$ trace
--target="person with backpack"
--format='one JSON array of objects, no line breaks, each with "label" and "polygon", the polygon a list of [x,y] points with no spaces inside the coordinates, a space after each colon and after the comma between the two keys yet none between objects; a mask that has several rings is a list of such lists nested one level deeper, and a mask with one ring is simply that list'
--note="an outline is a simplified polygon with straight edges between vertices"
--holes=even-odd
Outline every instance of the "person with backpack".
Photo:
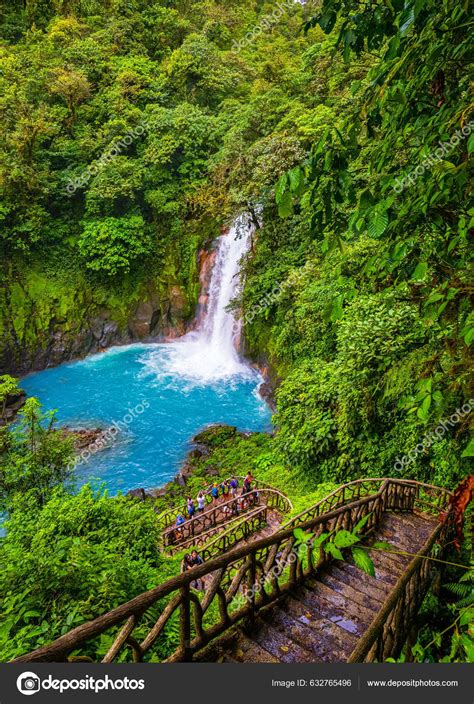
[{"label": "person with backpack", "polygon": [[246,494],[250,493],[251,489],[251,484],[253,480],[253,478],[249,471],[244,480],[243,486],[244,490],[243,493]]},{"label": "person with backpack", "polygon": [[214,503],[218,503],[219,495],[219,490],[216,483],[214,483],[211,490],[211,495]]},{"label": "person with backpack", "polygon": [[230,497],[230,486],[228,480],[225,480],[222,484],[221,486],[223,499],[224,502],[228,500]]},{"label": "person with backpack", "polygon": [[[200,556],[196,550],[193,550],[190,557],[191,557],[190,562],[190,567],[194,567],[203,564],[204,562],[203,558]],[[198,590],[204,590],[204,582],[202,578],[194,581],[191,584],[192,587]]]},{"label": "person with backpack", "polygon": [[231,497],[235,497],[237,492],[238,485],[238,481],[235,476],[233,476],[230,482],[230,491]]},{"label": "person with backpack", "polygon": [[185,518],[184,517],[181,513],[178,513],[176,518],[175,529],[175,541],[179,541],[183,536],[182,527],[183,526],[185,522]]}]

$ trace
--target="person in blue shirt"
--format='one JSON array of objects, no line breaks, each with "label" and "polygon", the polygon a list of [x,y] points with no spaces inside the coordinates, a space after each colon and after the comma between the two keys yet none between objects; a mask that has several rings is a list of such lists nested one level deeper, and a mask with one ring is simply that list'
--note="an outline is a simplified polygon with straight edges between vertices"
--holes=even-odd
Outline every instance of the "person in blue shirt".
[{"label": "person in blue shirt", "polygon": [[190,497],[188,497],[187,502],[188,519],[192,519],[194,517],[195,513],[195,505],[193,499]]},{"label": "person in blue shirt", "polygon": [[175,529],[176,527],[175,534],[175,540],[178,541],[183,537],[183,535],[181,527],[185,522],[185,520],[184,516],[180,513],[179,512],[176,518]]}]

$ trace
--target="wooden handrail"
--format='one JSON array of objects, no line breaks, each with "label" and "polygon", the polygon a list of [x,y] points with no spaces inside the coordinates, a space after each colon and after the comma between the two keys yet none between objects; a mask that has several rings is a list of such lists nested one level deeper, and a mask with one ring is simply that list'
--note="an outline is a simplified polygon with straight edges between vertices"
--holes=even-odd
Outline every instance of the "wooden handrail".
[{"label": "wooden handrail", "polygon": [[447,489],[415,480],[388,478],[366,478],[354,480],[341,486],[334,490],[318,502],[309,508],[301,512],[283,525],[282,529],[292,526],[297,526],[301,521],[306,520],[312,515],[316,515],[319,508],[323,507],[334,498],[340,495],[344,502],[346,490],[356,487],[362,486],[372,483],[382,484],[388,481],[392,484],[406,485],[420,487],[442,493],[447,497],[452,496],[452,492]]},{"label": "wooden handrail", "polygon": [[383,630],[389,616],[396,606],[404,590],[423,562],[438,538],[444,528],[444,524],[440,524],[435,529],[421,550],[411,561],[387,597],[380,610],[376,618],[360,639],[350,656],[348,662],[352,663],[363,662],[377,639]]},{"label": "wooden handrail", "polygon": [[[234,521],[240,518],[242,513],[236,513],[238,501],[251,499],[249,505],[244,512],[249,512],[253,507],[252,498],[254,495],[255,489],[247,494],[237,497],[215,504],[209,509],[189,519],[179,526],[174,526],[166,529],[163,533],[163,548],[174,551],[179,550],[190,544],[195,537],[211,530],[220,525],[225,525]],[[291,501],[281,492],[273,488],[271,489],[262,489],[258,490],[259,500],[263,500],[268,505],[274,508],[279,508],[284,512],[290,511],[293,507]],[[217,512],[222,512],[225,507],[229,508],[230,515],[222,517],[222,520],[217,521]],[[177,532],[185,533],[181,539],[171,542],[170,539]],[[209,522],[209,527],[205,530],[198,531],[197,528],[202,527],[206,527],[206,522]]]},{"label": "wooden handrail", "polygon": [[[182,507],[175,507],[166,509],[156,517],[159,523],[164,523],[164,528],[172,525],[175,522],[177,513],[187,514],[187,506],[183,505]],[[269,484],[258,479],[254,479],[253,482],[254,489],[260,490],[263,489],[272,489],[277,490],[276,488]],[[212,502],[211,493],[214,482],[213,482],[203,490],[205,496],[208,503]],[[232,475],[226,479],[215,482],[220,485],[225,481],[230,481],[234,477],[239,480],[243,481],[245,477],[238,475]]]},{"label": "wooden handrail", "polygon": [[[266,606],[318,569],[322,563],[312,565],[311,552],[307,547],[307,558],[294,551],[294,518],[292,524],[266,537],[235,548],[187,571],[183,572],[101,616],[72,630],[50,644],[18,658],[14,662],[64,661],[70,652],[113,627],[126,625],[118,634],[108,654],[116,655],[121,648],[128,644],[134,650],[134,657],[140,659],[155,640],[176,608],[180,610],[181,638],[178,650],[167,660],[172,661],[187,659],[240,619]],[[418,482],[392,479],[368,480],[381,483],[377,492],[354,500],[349,496],[346,504],[304,520],[299,515],[297,525],[315,535],[342,527],[351,530],[362,517],[370,515],[365,527],[367,533],[373,530],[385,510],[413,510],[421,490],[435,491],[442,502],[452,492]],[[139,645],[131,635],[131,630],[150,607],[175,593],[143,642]],[[206,576],[211,575],[212,584],[202,603],[190,589],[191,583]],[[203,616],[215,598],[219,603],[220,621],[210,626],[204,626]],[[229,608],[237,597],[243,598],[250,588],[251,596],[242,607],[230,612]],[[275,570],[293,555],[295,556],[288,574],[284,571],[275,576]],[[194,609],[195,636],[190,640],[191,609]],[[352,492],[346,490],[343,497]],[[257,592],[257,574],[259,579]]]}]

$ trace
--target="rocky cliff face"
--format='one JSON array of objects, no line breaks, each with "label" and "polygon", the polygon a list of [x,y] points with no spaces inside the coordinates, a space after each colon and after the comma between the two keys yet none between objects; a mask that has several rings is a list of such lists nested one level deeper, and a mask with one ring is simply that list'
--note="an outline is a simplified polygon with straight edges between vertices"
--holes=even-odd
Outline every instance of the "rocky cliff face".
[{"label": "rocky cliff face", "polygon": [[112,292],[92,286],[79,277],[71,285],[37,270],[21,276],[12,276],[0,285],[0,372],[20,376],[32,370],[38,370],[104,350],[113,345],[153,339],[165,339],[183,334],[193,319],[199,294],[198,255],[196,253],[196,266],[188,274],[188,280],[183,282],[170,266],[163,274]]}]

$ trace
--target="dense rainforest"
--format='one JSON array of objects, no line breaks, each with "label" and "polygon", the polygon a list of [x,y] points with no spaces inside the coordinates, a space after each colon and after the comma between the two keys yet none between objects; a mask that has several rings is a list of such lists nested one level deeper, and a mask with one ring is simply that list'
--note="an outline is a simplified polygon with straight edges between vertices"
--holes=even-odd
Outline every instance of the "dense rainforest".
[{"label": "dense rainforest", "polygon": [[[211,455],[194,460],[196,487],[207,466],[218,466],[223,476],[248,471],[289,493],[300,510],[338,485],[355,478],[391,476],[416,479],[452,489],[469,473],[471,396],[469,347],[474,337],[468,236],[472,225],[468,158],[474,147],[474,119],[468,58],[470,22],[467,3],[434,0],[320,0],[274,4],[260,0],[26,0],[1,3],[0,117],[3,137],[0,146],[0,372],[0,405],[17,388],[10,377],[123,342],[185,329],[196,309],[199,292],[198,254],[240,213],[247,212],[257,225],[243,269],[245,285],[235,307],[243,320],[245,354],[266,370],[275,394],[274,434],[217,436]],[[0,544],[0,658],[5,661],[45,643],[176,573],[179,561],[156,554],[157,530],[153,507],[86,486],[76,493],[68,462],[73,452],[71,441],[54,432],[54,415],[43,413],[36,399],[28,399],[17,425],[0,427],[0,500],[9,517]],[[456,606],[444,595],[430,594],[420,615],[419,658],[473,659],[466,625],[449,628]],[[469,562],[468,541],[454,561]],[[111,642],[104,636],[96,650],[104,654]],[[446,581],[460,578],[454,569]]]}]

